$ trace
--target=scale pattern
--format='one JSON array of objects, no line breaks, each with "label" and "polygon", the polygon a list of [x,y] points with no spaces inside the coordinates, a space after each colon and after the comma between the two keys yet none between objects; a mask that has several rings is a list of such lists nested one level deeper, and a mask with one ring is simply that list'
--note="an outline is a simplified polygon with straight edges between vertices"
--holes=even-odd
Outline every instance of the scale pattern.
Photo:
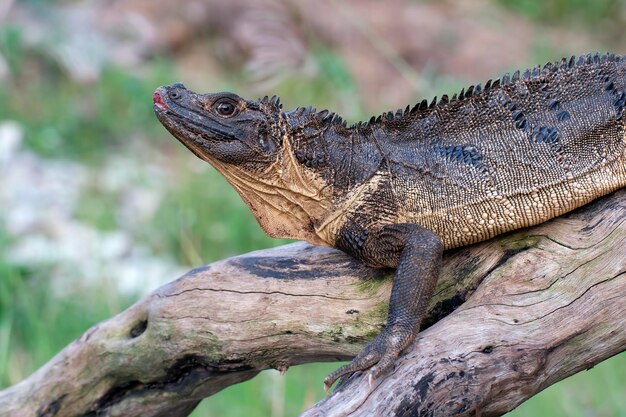
[{"label": "scale pattern", "polygon": [[346,213],[329,228],[332,234],[340,234],[344,224],[354,228],[354,223],[371,230],[386,224],[415,223],[433,231],[441,237],[447,249],[488,239],[500,233],[540,223],[581,206],[596,198],[626,185],[626,142],[624,134],[624,107],[626,100],[626,65],[622,57],[589,55],[579,59],[550,64],[487,83],[486,88],[472,87],[450,100],[446,97],[430,107],[423,102],[412,109],[391,113],[347,129],[340,125],[327,131],[325,143],[329,146],[329,168],[321,171],[327,180],[341,185],[340,196],[363,195],[338,208]]}]

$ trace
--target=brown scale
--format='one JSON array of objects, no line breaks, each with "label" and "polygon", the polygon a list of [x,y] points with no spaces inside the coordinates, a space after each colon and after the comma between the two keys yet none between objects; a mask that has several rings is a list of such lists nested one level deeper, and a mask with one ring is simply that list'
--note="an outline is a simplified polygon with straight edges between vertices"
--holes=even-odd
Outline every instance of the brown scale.
[{"label": "brown scale", "polygon": [[165,127],[197,156],[214,165],[234,187],[254,213],[262,228],[271,236],[295,238],[336,247],[373,266],[397,268],[391,295],[388,325],[350,364],[329,375],[325,382],[328,387],[338,378],[365,369],[371,379],[383,373],[415,336],[438,277],[443,250],[488,239],[500,233],[543,222],[626,185],[626,139],[623,116],[626,105],[626,61],[620,56],[595,54],[552,63],[470,87],[453,96],[420,103],[349,126],[336,114],[304,107],[285,113],[276,97],[250,102],[230,93],[198,94],[188,91],[181,83],[159,88],[154,94],[155,112]]}]

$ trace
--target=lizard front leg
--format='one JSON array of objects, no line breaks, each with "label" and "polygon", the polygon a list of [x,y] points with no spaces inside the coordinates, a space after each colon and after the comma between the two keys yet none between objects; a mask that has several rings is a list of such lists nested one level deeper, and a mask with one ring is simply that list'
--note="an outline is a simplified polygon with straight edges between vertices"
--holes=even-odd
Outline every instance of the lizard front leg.
[{"label": "lizard front leg", "polygon": [[[369,380],[377,378],[390,366],[398,356],[412,341],[418,332],[440,273],[443,248],[442,240],[433,232],[415,224],[386,225],[379,232],[368,234],[360,249],[341,247],[369,264],[380,266],[397,268],[394,279],[391,293],[387,323],[382,332],[373,340],[355,357],[351,363],[343,366],[326,377],[324,384],[327,391],[338,378],[369,369]],[[349,238],[343,241],[353,242],[354,238]]]}]

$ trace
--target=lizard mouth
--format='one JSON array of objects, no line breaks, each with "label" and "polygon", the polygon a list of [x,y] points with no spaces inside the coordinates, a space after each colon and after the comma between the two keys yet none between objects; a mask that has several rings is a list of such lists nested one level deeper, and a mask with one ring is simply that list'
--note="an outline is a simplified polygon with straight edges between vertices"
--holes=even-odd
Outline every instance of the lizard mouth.
[{"label": "lizard mouth", "polygon": [[162,110],[166,110],[169,108],[163,100],[161,92],[161,88],[159,87],[153,94],[152,99],[153,97],[154,107],[159,109]]}]

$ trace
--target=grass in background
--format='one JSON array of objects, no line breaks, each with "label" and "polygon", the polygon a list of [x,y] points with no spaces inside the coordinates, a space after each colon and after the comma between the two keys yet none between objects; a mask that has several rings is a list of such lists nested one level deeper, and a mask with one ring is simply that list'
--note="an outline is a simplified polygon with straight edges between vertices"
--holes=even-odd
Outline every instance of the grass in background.
[{"label": "grass in background", "polygon": [[[166,59],[155,59],[141,76],[119,68],[106,67],[99,82],[89,85],[79,85],[69,80],[56,63],[35,52],[25,50],[20,29],[9,25],[0,29],[0,50],[8,59],[15,83],[0,85],[0,114],[3,119],[16,119],[26,128],[27,147],[49,158],[68,158],[96,165],[108,156],[128,152],[130,142],[145,140],[171,163],[167,194],[151,222],[139,231],[140,238],[160,254],[175,257],[181,265],[195,266],[236,254],[285,243],[266,236],[235,192],[218,173],[195,162],[195,157],[174,142],[155,120],[150,104],[153,87],[176,80],[173,65]],[[116,293],[113,286],[103,282],[82,288],[80,297],[57,297],[47,269],[27,269],[8,264],[0,257],[0,388],[15,384],[42,365],[61,349],[93,325],[128,307],[134,301]],[[273,371],[265,372],[248,382],[231,387],[204,401],[194,413],[194,417],[223,416],[293,416],[323,397],[322,383],[324,376],[340,364],[306,364],[290,369],[284,377]],[[626,381],[626,353],[544,391],[511,413],[511,417],[540,416],[626,416],[626,406],[622,396]],[[295,77],[285,79],[275,90],[293,105],[316,103],[320,106],[340,107],[347,117],[356,119],[364,116],[356,87],[341,58],[321,45],[311,51],[320,73],[306,83]],[[117,197],[93,186],[83,197],[76,214],[77,218],[100,229],[111,230],[119,226],[115,213]],[[546,13],[559,13],[561,1],[551,1],[542,6],[526,1],[515,3],[499,0],[535,19]],[[427,81],[437,87],[437,92],[459,92],[457,86],[432,76]],[[0,255],[11,241],[0,232]],[[610,8],[614,2],[602,0],[597,7]],[[137,154],[137,164],[144,163],[145,155]]]},{"label": "grass in background", "polygon": [[626,351],[616,356],[599,364],[590,370],[578,373],[548,388],[532,398],[507,415],[509,417],[562,416],[567,417],[626,417],[626,399],[624,389],[626,385]]},{"label": "grass in background", "polygon": [[609,16],[617,19],[623,6],[622,0],[595,0],[592,2],[584,0],[545,0],[541,1],[529,0],[498,0],[498,3],[510,8],[516,10],[532,19],[545,23],[563,23],[574,22],[589,27],[607,22]]},{"label": "grass in background", "polygon": [[[531,20],[543,25],[560,25],[564,27],[568,26],[577,30],[581,28],[588,30],[596,30],[596,35],[606,41],[619,44],[623,39],[623,29],[626,22],[625,4],[623,0],[596,0],[592,1],[582,0],[495,0],[500,4],[527,17]],[[619,49],[616,53],[623,53]]]},{"label": "grass in background", "polygon": [[[285,244],[288,240],[274,239],[270,238],[261,230],[251,212],[232,188],[220,174],[208,166],[199,172],[188,171],[182,177],[180,182],[169,193],[155,215],[154,224],[161,226],[145,229],[146,240],[153,242],[159,252],[172,255],[184,265],[195,266],[250,251]],[[191,153],[184,151],[182,158],[192,165],[196,164],[195,157]]]},{"label": "grass in background", "polygon": [[[92,288],[75,289],[82,297],[63,298],[55,297],[55,286],[49,279],[49,272],[46,268],[29,269],[8,264],[0,259],[0,387],[5,387],[15,384],[26,377],[50,359],[64,347],[93,325],[116,314],[131,303],[131,299],[125,299],[115,292],[113,286],[103,283],[96,291]],[[9,239],[0,233],[0,254],[6,249]],[[81,282],[74,284],[80,288]]]},{"label": "grass in background", "polygon": [[110,152],[119,152],[131,135],[137,132],[160,139],[164,139],[159,125],[155,122],[151,104],[151,96],[156,86],[171,82],[173,70],[168,60],[155,58],[141,76],[113,66],[105,66],[100,77],[96,82],[85,84],[77,83],[68,77],[58,63],[39,51],[26,48],[20,28],[7,25],[0,28],[0,52],[5,56],[12,75],[9,83],[0,84],[0,114],[3,120],[14,120],[24,124],[26,145],[43,156],[74,159],[86,162],[100,161]]}]

